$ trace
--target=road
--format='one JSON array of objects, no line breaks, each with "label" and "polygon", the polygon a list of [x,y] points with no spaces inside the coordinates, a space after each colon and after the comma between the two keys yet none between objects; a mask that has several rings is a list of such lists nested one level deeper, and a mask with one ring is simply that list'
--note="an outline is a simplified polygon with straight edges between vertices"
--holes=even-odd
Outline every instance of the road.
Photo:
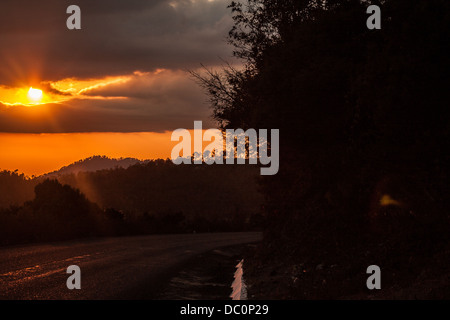
[{"label": "road", "polygon": [[[185,262],[199,254],[221,247],[261,241],[261,233],[221,233],[215,234],[153,235],[147,236],[82,240],[54,243],[17,246],[0,248],[0,299],[10,299],[66,300],[81,299],[98,300],[121,299],[152,299],[157,295],[159,290],[174,274],[182,269]],[[81,270],[81,289],[68,290],[66,283],[69,276],[66,269],[71,265],[78,265]]]}]

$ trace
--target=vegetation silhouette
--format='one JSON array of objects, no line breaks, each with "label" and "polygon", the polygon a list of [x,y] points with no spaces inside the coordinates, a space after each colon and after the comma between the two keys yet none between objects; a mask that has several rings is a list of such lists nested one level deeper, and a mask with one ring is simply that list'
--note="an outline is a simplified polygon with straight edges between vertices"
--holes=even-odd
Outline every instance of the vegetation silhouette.
[{"label": "vegetation silhouette", "polygon": [[[445,71],[449,69],[450,10],[448,1],[432,0],[407,1],[403,0],[369,1],[380,6],[382,13],[382,30],[369,30],[366,26],[368,2],[355,0],[312,1],[308,0],[250,0],[230,2],[235,24],[228,39],[245,68],[238,69],[226,64],[221,71],[205,69],[204,73],[192,73],[210,97],[214,117],[222,128],[280,128],[280,171],[276,176],[262,178],[261,187],[266,200],[265,206],[268,219],[264,242],[260,249],[261,258],[248,267],[249,275],[253,269],[263,297],[290,298],[332,298],[359,293],[365,284],[365,269],[372,264],[383,265],[384,285],[405,284],[415,277],[400,277],[405,268],[416,277],[428,265],[427,259],[448,247],[449,235],[449,115],[449,78]],[[271,270],[277,270],[279,285],[275,288],[264,283],[271,274]],[[261,265],[267,265],[267,278],[261,275]],[[325,270],[323,265],[339,267]]]},{"label": "vegetation silhouette", "polygon": [[77,161],[67,166],[65,166],[56,171],[45,174],[44,177],[50,178],[73,173],[75,174],[79,172],[85,171],[89,171],[89,172],[118,167],[124,168],[128,168],[128,167],[138,163],[144,163],[147,161],[143,161],[133,158],[125,158],[113,159],[103,156],[96,155],[82,160]]},{"label": "vegetation silhouette", "polygon": [[[257,189],[256,179],[260,170],[255,166],[186,165],[176,166],[169,160],[149,160],[125,168],[116,166],[114,168],[94,171],[81,171],[74,173],[54,172],[50,180],[47,175],[35,178],[28,178],[21,174],[5,171],[0,174],[0,185],[4,187],[3,193],[4,205],[0,212],[0,244],[63,240],[83,237],[167,233],[234,231],[257,230],[261,225],[260,207],[263,200]],[[15,201],[11,201],[11,197],[15,197]]]}]

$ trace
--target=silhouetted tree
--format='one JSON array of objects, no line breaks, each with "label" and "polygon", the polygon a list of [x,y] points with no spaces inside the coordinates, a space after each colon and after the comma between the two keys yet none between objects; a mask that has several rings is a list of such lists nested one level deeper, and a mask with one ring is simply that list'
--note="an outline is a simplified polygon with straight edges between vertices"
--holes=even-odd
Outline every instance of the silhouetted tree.
[{"label": "silhouetted tree", "polygon": [[413,205],[399,209],[402,216],[416,218],[414,226],[427,225],[432,230],[447,223],[449,203],[446,192],[449,181],[449,113],[445,110],[449,103],[448,95],[449,79],[445,71],[449,68],[448,43],[450,29],[449,2],[441,0],[422,1],[390,0],[375,2],[382,7],[382,30],[369,30],[366,26],[368,1],[354,0],[317,1],[305,0],[250,0],[230,3],[235,23],[228,40],[235,46],[235,55],[245,66],[239,70],[227,64],[222,71],[206,70],[206,74],[192,73],[210,96],[214,117],[222,128],[280,128],[280,170],[277,176],[264,178],[262,185],[267,201],[266,208],[272,220],[266,239],[276,242],[282,241],[288,251],[290,245],[303,250],[310,248],[320,255],[327,249],[335,251],[362,243],[371,223],[369,216],[374,191],[381,180],[396,174],[405,192],[398,192],[413,200]]},{"label": "silhouetted tree", "polygon": [[17,170],[13,172],[5,170],[0,172],[0,208],[6,208],[12,205],[16,206],[21,205],[26,201],[33,199],[34,193],[34,188],[37,182],[33,179],[17,172]]}]

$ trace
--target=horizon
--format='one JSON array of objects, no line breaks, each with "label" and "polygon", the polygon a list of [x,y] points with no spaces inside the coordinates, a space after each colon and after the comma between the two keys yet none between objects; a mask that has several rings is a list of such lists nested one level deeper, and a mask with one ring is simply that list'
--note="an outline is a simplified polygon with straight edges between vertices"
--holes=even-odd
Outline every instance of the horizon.
[{"label": "horizon", "polygon": [[[16,172],[20,175],[21,174],[30,179],[39,178],[50,174],[57,173],[64,169],[76,164],[81,163],[97,158],[102,158],[102,160],[120,161],[125,160],[135,160],[141,163],[146,161],[167,160],[163,158],[141,159],[130,157],[114,157],[114,158],[99,154],[95,154],[85,158],[79,159],[50,171],[48,171],[38,175],[29,175],[23,172],[18,169],[13,170],[7,169],[0,167],[0,172],[6,172],[4,171],[12,172]],[[80,172],[89,171],[91,170],[80,170]]]},{"label": "horizon", "polygon": [[[79,133],[77,134],[0,134],[0,143],[3,147],[0,163],[0,170],[13,171],[17,170],[29,177],[38,176],[55,171],[81,160],[97,155],[105,156],[112,159],[125,158],[133,158],[141,160],[164,159],[171,155],[170,133]],[[168,137],[170,143],[164,143]]]},{"label": "horizon", "polygon": [[[96,156],[105,156],[111,159],[131,158],[143,161],[147,160],[170,159],[172,148],[179,142],[171,141],[172,132],[168,131],[162,133],[150,132],[132,132],[128,133],[112,132],[69,133],[50,134],[46,133],[36,134],[10,134],[0,133],[0,143],[3,147],[2,154],[0,158],[0,171],[17,171],[31,178],[33,176],[38,177],[61,169],[78,161],[87,159]],[[202,147],[208,146],[208,142],[203,141]],[[194,130],[188,130],[192,135]],[[192,148],[195,141],[191,141]]]}]

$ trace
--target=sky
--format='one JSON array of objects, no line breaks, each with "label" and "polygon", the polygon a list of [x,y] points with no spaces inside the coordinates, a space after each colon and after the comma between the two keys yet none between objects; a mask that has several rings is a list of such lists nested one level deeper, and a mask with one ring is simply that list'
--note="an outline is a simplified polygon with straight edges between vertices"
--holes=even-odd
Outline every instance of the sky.
[{"label": "sky", "polygon": [[[205,127],[214,127],[207,96],[189,74],[187,70],[198,70],[202,64],[210,68],[219,68],[224,60],[233,62],[231,46],[227,44],[226,37],[233,23],[228,0],[43,0],[1,0],[0,8],[0,170],[18,170],[28,175],[38,175],[93,155],[106,155],[112,157],[135,157],[140,159],[167,158],[174,144],[170,139],[171,131],[180,128],[192,128],[195,120],[202,120]],[[67,9],[73,3],[81,8],[81,30],[70,30],[66,27]]]}]

